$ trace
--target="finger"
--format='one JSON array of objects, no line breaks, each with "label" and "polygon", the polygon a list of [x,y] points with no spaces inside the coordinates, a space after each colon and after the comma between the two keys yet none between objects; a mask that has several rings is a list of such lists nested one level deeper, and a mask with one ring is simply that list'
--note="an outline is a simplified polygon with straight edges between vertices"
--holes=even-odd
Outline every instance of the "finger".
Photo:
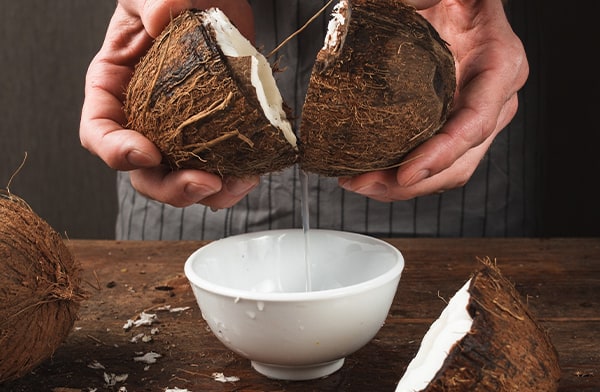
[{"label": "finger", "polygon": [[148,167],[155,167],[161,163],[161,155],[153,143],[152,143],[141,134],[135,131],[123,129],[109,119],[91,119],[82,123],[80,136],[82,145],[92,153],[98,156],[112,169],[126,171]]},{"label": "finger", "polygon": [[[338,184],[343,188],[348,191],[354,192],[373,199],[384,202],[393,201],[388,195],[389,193],[389,187],[395,185],[395,168],[383,171],[376,171],[363,174],[353,177],[343,177],[338,179]],[[404,199],[395,199],[399,201]]]},{"label": "finger", "polygon": [[193,2],[189,0],[146,0],[140,13],[140,18],[148,34],[154,38],[158,37],[160,34],[170,22],[174,18],[184,10],[193,8]]},{"label": "finger", "polygon": [[401,185],[397,180],[396,170],[377,171],[350,178],[340,178],[339,183],[345,189],[381,201],[409,200],[413,198],[456,188],[464,185],[469,180],[496,136],[511,120],[517,107],[517,99],[516,94],[501,111],[496,129],[484,142],[466,152],[448,168],[436,174],[427,177],[409,186]]},{"label": "finger", "polygon": [[448,168],[411,186],[405,187],[398,184],[392,185],[388,193],[389,198],[400,200],[405,200],[441,192],[461,187],[465,185],[471,177],[478,166],[494,138],[490,139],[468,151],[464,154]]},{"label": "finger", "polygon": [[117,80],[126,78],[130,73],[124,67],[115,65],[106,61],[94,60],[89,69],[86,78],[85,100],[83,105],[80,126],[80,139],[82,146],[101,158],[109,167],[119,170],[130,170],[141,167],[149,167],[158,165],[161,160],[161,156],[154,144],[137,132],[124,129],[121,124],[125,122],[121,99],[114,91],[119,91],[123,84]]},{"label": "finger", "polygon": [[226,179],[223,184],[223,187],[221,191],[203,199],[199,203],[210,207],[213,209],[219,209],[232,207],[245,197],[248,193],[258,185],[259,181],[259,177],[248,177],[250,178],[238,179]]},{"label": "finger", "polygon": [[243,35],[247,37],[250,41],[254,42],[254,27],[253,16],[251,8],[247,1],[233,0],[217,0],[146,0],[140,16],[147,31],[152,37],[157,37],[169,23],[172,19],[187,9],[207,9],[213,7],[219,7],[228,17]]},{"label": "finger", "polygon": [[489,146],[497,134],[508,125],[516,113],[518,106],[518,99],[516,93],[504,105],[497,116],[496,123],[492,128],[492,132],[488,134],[484,129],[490,125],[478,125],[477,120],[481,117],[472,111],[462,111],[460,115],[453,118],[456,123],[461,123],[464,129],[453,132],[452,128],[454,124],[449,124],[447,130],[441,132],[417,149],[406,158],[407,165],[399,167],[397,174],[397,183],[408,187],[449,168],[466,153],[475,148],[483,146]]},{"label": "finger", "polygon": [[498,122],[493,133],[482,143],[472,148],[456,160],[450,167],[409,186],[403,186],[398,180],[395,187],[390,185],[391,190],[388,195],[394,199],[398,195],[404,199],[421,196],[441,191],[453,189],[465,185],[474,173],[486,153],[497,136],[513,118],[518,106],[516,93],[513,98],[508,101],[501,111],[498,117]]},{"label": "finger", "polygon": [[476,148],[466,153],[449,168],[430,177],[426,178],[415,184],[410,186],[404,186],[397,183],[396,178],[396,170],[393,169],[368,173],[349,179],[340,179],[340,185],[345,189],[382,202],[388,202],[402,200],[407,200],[463,186],[470,177],[477,166],[481,157],[485,152],[486,147],[481,145]]},{"label": "finger", "polygon": [[130,177],[132,185],[137,191],[149,198],[178,207],[185,207],[200,202],[204,199],[219,192],[222,188],[222,182],[220,177],[206,172],[195,170],[186,170],[172,171],[164,165],[152,168],[147,168],[134,170],[130,172]]},{"label": "finger", "polygon": [[[484,142],[496,129],[499,116],[504,106],[516,95],[515,91],[503,93],[507,88],[504,80],[498,78],[493,71],[484,71],[465,83],[463,87],[459,89],[452,114],[439,132],[408,155],[405,160],[406,163],[399,168],[398,175],[398,182],[405,186],[410,186],[421,180],[448,168],[464,154],[472,148]],[[499,90],[499,93],[489,94],[490,90]]]}]

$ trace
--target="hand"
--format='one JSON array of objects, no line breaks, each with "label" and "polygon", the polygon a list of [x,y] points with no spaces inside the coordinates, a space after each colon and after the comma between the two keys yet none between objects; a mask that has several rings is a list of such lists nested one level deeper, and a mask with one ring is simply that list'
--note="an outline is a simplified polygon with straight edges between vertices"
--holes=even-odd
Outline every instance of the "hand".
[{"label": "hand", "polygon": [[449,46],[455,57],[457,70],[457,89],[452,113],[440,132],[410,153],[405,159],[405,163],[396,169],[368,173],[351,178],[340,178],[339,183],[344,188],[381,201],[405,200],[462,186],[468,181],[498,133],[512,120],[518,108],[517,92],[526,82],[529,70],[525,52],[522,43],[514,33],[506,18],[501,0],[462,1],[452,0],[406,0],[422,10],[421,14],[429,20]]},{"label": "hand", "polygon": [[203,9],[218,5],[244,35],[254,41],[254,28],[252,11],[247,1],[233,0],[120,0],[109,24],[103,46],[91,62],[86,76],[85,93],[80,126],[80,137],[82,145],[92,153],[99,156],[111,169],[130,171],[132,184],[139,192],[151,198],[180,207],[200,203],[216,208],[225,208],[234,205],[259,183],[257,177],[242,180],[228,179],[222,181],[219,176],[196,170],[172,171],[161,165],[161,155],[155,145],[138,132],[122,128],[126,121],[123,109],[124,91],[131,78],[135,65],[151,46],[153,39],[161,33],[172,18],[186,9],[192,8]]}]

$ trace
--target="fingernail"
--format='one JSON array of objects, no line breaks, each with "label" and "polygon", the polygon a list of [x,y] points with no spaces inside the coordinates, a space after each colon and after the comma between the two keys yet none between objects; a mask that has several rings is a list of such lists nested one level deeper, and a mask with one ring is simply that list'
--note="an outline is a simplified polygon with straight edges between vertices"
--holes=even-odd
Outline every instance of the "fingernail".
[{"label": "fingernail", "polygon": [[415,184],[429,177],[430,175],[430,171],[426,169],[423,169],[418,171],[403,185],[406,186],[410,186]]},{"label": "fingernail", "polygon": [[387,186],[381,183],[375,182],[352,190],[353,192],[361,194],[365,196],[381,196],[387,194]]},{"label": "fingernail", "polygon": [[253,178],[251,179],[229,179],[225,180],[225,186],[228,192],[233,195],[236,196],[242,195],[248,192],[258,184],[257,179]]},{"label": "fingernail", "polygon": [[339,177],[338,179],[338,183],[342,188],[347,189],[348,185],[349,187],[351,183],[351,177]]},{"label": "fingernail", "polygon": [[139,167],[148,167],[155,166],[156,163],[152,156],[140,150],[134,149],[127,153],[126,158],[129,163],[134,166]]},{"label": "fingernail", "polygon": [[218,190],[203,184],[193,183],[188,183],[184,189],[186,196],[193,200],[197,201],[205,198],[217,192]]}]

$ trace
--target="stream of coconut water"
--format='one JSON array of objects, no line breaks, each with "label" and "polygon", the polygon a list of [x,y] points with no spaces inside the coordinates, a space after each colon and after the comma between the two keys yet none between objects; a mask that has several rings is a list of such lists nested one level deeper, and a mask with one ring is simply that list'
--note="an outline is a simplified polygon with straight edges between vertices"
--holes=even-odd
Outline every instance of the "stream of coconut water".
[{"label": "stream of coconut water", "polygon": [[311,266],[309,252],[310,247],[309,232],[309,219],[308,186],[308,173],[307,173],[300,169],[301,199],[301,210],[302,224],[304,239],[304,250],[306,285],[306,291],[308,292],[312,291]]}]

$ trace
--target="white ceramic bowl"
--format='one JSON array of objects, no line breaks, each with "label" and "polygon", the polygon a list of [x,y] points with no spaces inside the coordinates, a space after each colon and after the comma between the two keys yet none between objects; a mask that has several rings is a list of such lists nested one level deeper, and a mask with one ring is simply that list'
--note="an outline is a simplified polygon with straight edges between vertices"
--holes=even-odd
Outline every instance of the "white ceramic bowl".
[{"label": "white ceramic bowl", "polygon": [[[345,357],[367,344],[377,333],[385,321],[395,294],[404,265],[404,260],[400,252],[388,243],[372,237],[347,232],[311,229],[306,238],[302,229],[257,232],[233,236],[212,242],[193,253],[185,263],[185,273],[190,282],[203,316],[217,338],[231,350],[250,360],[254,369],[270,378],[290,380],[306,380],[327,376],[342,367]],[[307,291],[307,275],[310,275],[311,291]],[[308,238],[308,254],[305,258],[305,242]]]}]

